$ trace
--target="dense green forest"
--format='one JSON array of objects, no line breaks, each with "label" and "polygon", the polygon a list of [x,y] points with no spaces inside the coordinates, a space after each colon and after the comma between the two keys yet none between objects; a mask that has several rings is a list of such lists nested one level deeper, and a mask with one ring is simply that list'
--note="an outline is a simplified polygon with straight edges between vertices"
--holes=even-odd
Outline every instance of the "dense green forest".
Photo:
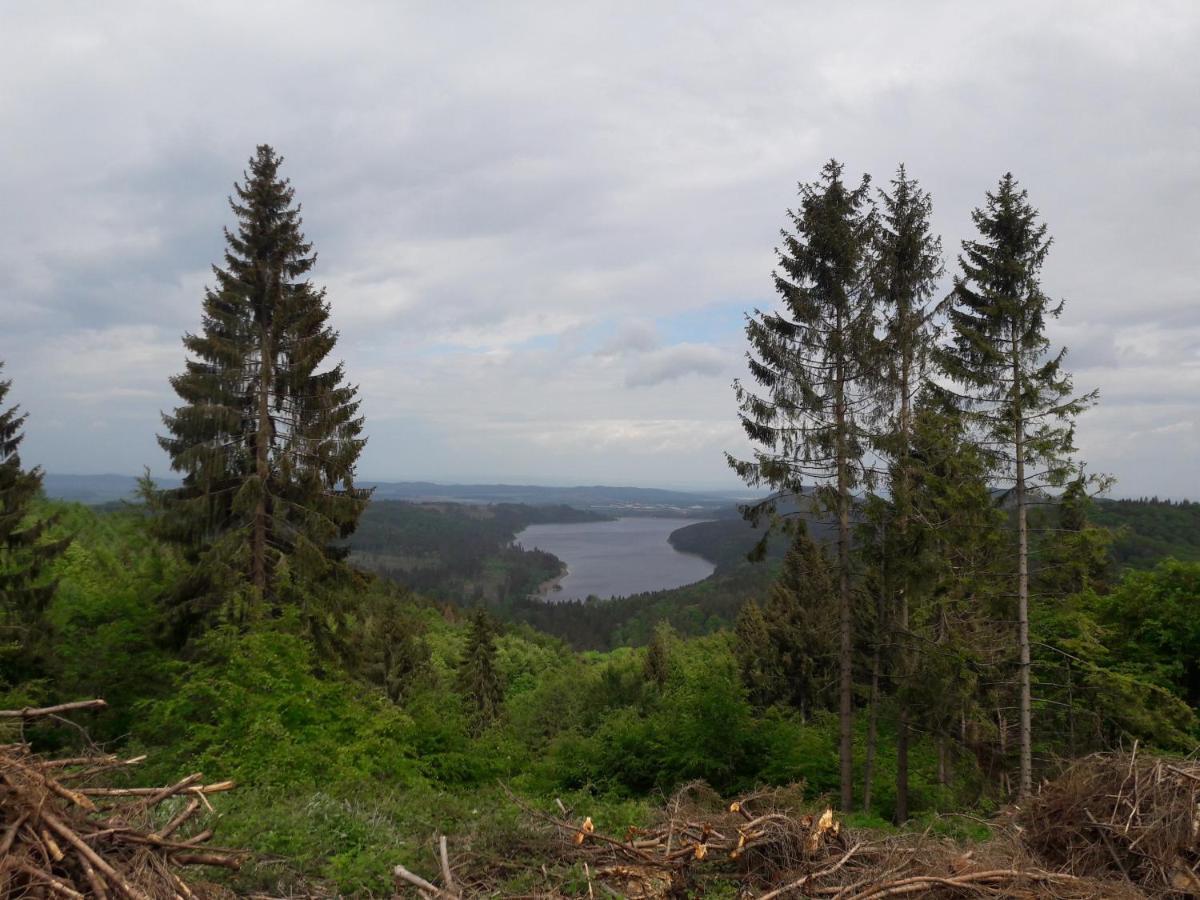
[{"label": "dense green forest", "polygon": [[1189,561],[1200,561],[1200,502],[1142,499],[1101,500],[1097,503],[1094,516],[1096,523],[1112,530],[1114,534],[1112,553],[1114,563],[1120,567],[1149,568],[1168,557]]},{"label": "dense green forest", "polygon": [[[369,429],[346,369],[334,361],[329,299],[308,278],[316,259],[276,153],[262,145],[234,194],[226,252],[202,301],[201,328],[183,337],[188,362],[169,380],[178,397],[158,439],[181,483],[164,488],[144,478],[136,501],[101,509],[45,500],[39,469],[22,464],[19,386],[0,381],[0,707],[11,709],[102,695],[111,708],[77,717],[96,742],[146,762],[117,776],[137,785],[169,784],[191,771],[239,783],[215,801],[221,840],[256,853],[227,883],[244,892],[390,894],[394,864],[434,874],[433,835],[451,834],[502,896],[532,895],[548,882],[567,895],[593,896],[592,874],[570,863],[520,864],[529,839],[517,800],[584,811],[602,831],[625,834],[680,785],[700,779],[725,796],[763,786],[784,786],[815,812],[829,804],[849,826],[980,836],[980,822],[1077,756],[1127,743],[1164,752],[1191,753],[1200,737],[1200,579],[1193,504],[1097,504],[1071,441],[1071,421],[1096,398],[1076,392],[1044,323],[1062,311],[1039,287],[1049,236],[1012,175],[986,194],[946,306],[933,299],[942,264],[940,243],[929,233],[930,199],[902,168],[884,191],[845,182],[836,162],[802,188],[778,255],[779,307],[747,318],[750,378],[733,398],[755,452],[729,462],[751,487],[771,492],[746,513],[678,530],[672,542],[716,561],[714,577],[684,588],[605,602],[543,604],[528,595],[559,568],[552,556],[507,548],[524,524],[593,519],[577,509],[374,502],[355,471]],[[23,732],[38,750],[72,752],[85,741],[78,731],[49,719]],[[737,896],[736,872],[716,869],[709,896]]]},{"label": "dense green forest", "polygon": [[375,501],[366,509],[354,534],[346,541],[352,564],[392,579],[430,597],[467,604],[504,605],[533,594],[538,586],[561,573],[562,562],[546,552],[513,546],[513,538],[527,526],[540,523],[601,521],[602,515],[565,506],[532,506],[521,504],[472,505],[447,503],[412,503],[400,501]]},{"label": "dense green forest", "polygon": [[[429,597],[465,608],[484,603],[500,620],[527,624],[562,639],[578,650],[606,650],[649,643],[659,622],[667,622],[680,636],[699,636],[732,627],[745,601],[766,594],[789,547],[786,535],[772,534],[759,562],[748,560],[763,533],[730,507],[719,511],[716,519],[681,525],[668,539],[677,550],[702,556],[717,567],[712,575],[696,584],[622,597],[545,603],[536,588],[557,574],[561,562],[544,552],[509,546],[515,533],[530,523],[594,521],[598,514],[562,506],[426,504],[376,500],[367,510],[350,542],[353,563]],[[1193,561],[1192,542],[1200,532],[1200,522],[1193,521],[1195,504],[1148,500],[1099,500],[1090,506],[1094,523],[1111,530],[1110,575],[1129,567],[1148,568],[1167,558]],[[834,539],[833,528],[809,516],[806,527],[814,538],[828,544]],[[1129,551],[1136,547],[1144,548],[1137,557]],[[1053,529],[1053,515],[1045,525]]]},{"label": "dense green forest", "polygon": [[[745,649],[737,636],[716,624],[708,636],[685,638],[662,625],[650,638],[670,660],[661,684],[647,673],[648,648],[582,654],[526,625],[492,625],[491,656],[503,698],[494,721],[475,721],[474,697],[459,687],[471,625],[469,612],[421,598],[382,580],[368,579],[337,601],[357,612],[342,625],[336,657],[318,653],[294,614],[253,630],[218,625],[182,656],[163,641],[166,616],[161,599],[187,570],[183,555],[154,536],[143,508],[109,511],[56,503],[32,510],[72,543],[51,567],[58,588],[44,618],[39,678],[6,684],[3,707],[102,695],[112,710],[82,718],[94,738],[149,757],[138,779],[157,784],[191,771],[238,779],[240,788],[218,801],[221,840],[258,849],[264,858],[238,876],[241,886],[275,890],[326,877],[344,891],[385,891],[395,862],[428,868],[427,835],[446,832],[503,852],[519,836],[518,811],[502,794],[499,781],[531,798],[556,796],[587,809],[600,826],[617,832],[646,816],[658,793],[698,777],[729,794],[759,784],[803,783],[811,803],[838,790],[836,715],[823,710],[800,717],[787,702],[757,697],[748,689]],[[1046,723],[1038,748],[1048,767],[1065,746],[1068,713],[1073,714],[1076,753],[1134,738],[1168,749],[1189,750],[1195,740],[1196,647],[1200,577],[1198,564],[1166,562],[1151,571],[1129,573],[1105,596],[1089,595],[1036,621],[1035,637],[1080,655],[1072,706],[1065,708],[1062,658],[1048,648],[1037,661],[1039,720]],[[992,767],[1010,764],[988,740],[986,726],[968,733],[923,730],[911,750],[912,822],[925,828],[937,811],[968,809],[984,813],[1002,800]],[[894,813],[894,733],[882,716],[871,816],[855,815],[853,822],[878,825]],[[43,727],[35,737],[51,745],[76,738],[70,729]],[[6,676],[20,653],[11,645],[5,658]],[[858,763],[864,763],[866,723],[862,722]],[[936,826],[954,832],[954,819]]]}]

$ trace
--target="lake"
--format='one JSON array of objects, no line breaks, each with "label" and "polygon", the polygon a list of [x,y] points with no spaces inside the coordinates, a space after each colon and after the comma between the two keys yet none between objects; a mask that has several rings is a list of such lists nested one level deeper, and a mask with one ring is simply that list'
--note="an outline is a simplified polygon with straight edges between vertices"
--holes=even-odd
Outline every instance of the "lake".
[{"label": "lake", "polygon": [[667,541],[671,532],[699,520],[657,517],[625,517],[610,521],[563,524],[540,524],[529,526],[516,536],[516,541],[527,549],[539,549],[553,554],[566,564],[568,572],[560,581],[560,590],[550,592],[546,599],[552,601],[582,599],[591,596],[606,598],[677,587],[703,580],[713,572],[715,566],[699,556],[679,552]]}]

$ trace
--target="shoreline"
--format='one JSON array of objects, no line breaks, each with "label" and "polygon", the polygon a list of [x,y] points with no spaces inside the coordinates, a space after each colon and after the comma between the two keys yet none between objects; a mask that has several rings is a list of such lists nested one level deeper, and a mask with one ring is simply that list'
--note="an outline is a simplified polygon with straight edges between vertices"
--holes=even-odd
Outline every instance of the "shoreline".
[{"label": "shoreline", "polygon": [[556,575],[540,583],[534,591],[533,596],[542,601],[549,602],[552,598],[554,594],[562,590],[562,582],[569,573],[568,567],[563,562],[561,571]]}]

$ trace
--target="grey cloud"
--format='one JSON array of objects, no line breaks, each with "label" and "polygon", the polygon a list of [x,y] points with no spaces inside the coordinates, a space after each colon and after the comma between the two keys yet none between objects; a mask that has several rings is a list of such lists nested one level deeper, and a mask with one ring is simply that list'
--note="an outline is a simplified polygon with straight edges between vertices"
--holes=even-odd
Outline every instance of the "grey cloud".
[{"label": "grey cloud", "polygon": [[626,385],[630,387],[648,387],[679,379],[692,374],[710,376],[720,374],[729,367],[730,359],[728,353],[712,346],[682,344],[646,353],[639,357],[626,376]]},{"label": "grey cloud", "polygon": [[[320,258],[315,280],[329,286],[341,357],[362,388],[372,437],[361,470],[367,475],[454,475],[444,467],[513,478],[557,466],[555,478],[729,481],[719,450],[738,450],[732,397],[712,385],[740,365],[741,333],[698,337],[667,327],[714,304],[771,305],[772,252],[798,180],[810,180],[830,155],[883,182],[901,159],[935,196],[935,222],[951,259],[985,190],[1010,168],[1029,189],[1056,239],[1045,274],[1046,290],[1069,301],[1054,335],[1069,344],[1079,387],[1102,386],[1105,404],[1080,425],[1082,453],[1104,459],[1128,492],[1171,493],[1196,467],[1175,453],[1183,439],[1148,440],[1118,457],[1125,431],[1148,435],[1195,415],[1195,403],[1165,406],[1159,382],[1172,379],[1190,389],[1200,294],[1194,248],[1200,244],[1200,119],[1193,86],[1200,80],[1200,10],[1192,3],[867,3],[835,7],[788,3],[692,4],[685,14],[643,4],[507,3],[458,16],[443,6],[369,2],[248,5],[227,0],[150,5],[116,0],[102,5],[6,4],[0,12],[0,157],[0,356],[31,419],[25,455],[60,471],[131,471],[163,460],[153,441],[160,411],[174,402],[165,380],[182,362],[178,333],[198,326],[201,292],[230,216],[224,200],[257,142],[270,141],[284,154]],[[87,391],[104,390],[113,428],[73,441],[71,423],[93,421],[97,401],[80,396],[60,367],[64,345],[89,366]],[[608,422],[604,454],[574,442],[571,458],[549,460],[545,442],[588,434],[587,421]],[[681,459],[640,451],[686,433],[711,450]]]},{"label": "grey cloud", "polygon": [[596,351],[597,356],[607,357],[646,353],[658,347],[661,342],[661,336],[653,323],[643,320],[627,320],[620,324],[615,334]]}]

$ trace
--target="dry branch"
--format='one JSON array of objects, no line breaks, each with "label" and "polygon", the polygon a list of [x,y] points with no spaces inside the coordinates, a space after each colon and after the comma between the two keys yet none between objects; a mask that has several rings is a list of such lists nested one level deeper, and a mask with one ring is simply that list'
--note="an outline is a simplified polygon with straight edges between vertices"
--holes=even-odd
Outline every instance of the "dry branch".
[{"label": "dry branch", "polygon": [[[475,857],[493,869],[479,871],[463,860],[453,869],[465,897],[501,894],[499,880],[527,868],[539,872],[547,890],[529,897],[619,896],[637,900],[691,896],[714,879],[736,886],[739,896],[768,900],[797,897],[867,900],[919,896],[943,900],[992,897],[1068,900],[1200,897],[1200,763],[1161,760],[1138,754],[1092,756],[1076,763],[1023,805],[988,823],[992,833],[986,841],[965,845],[923,833],[846,835],[832,811],[799,810],[795,792],[760,793],[726,804],[702,784],[689,785],[669,800],[652,823],[613,834],[596,825],[585,809],[572,813],[560,802],[545,810],[509,794],[544,838],[503,859]],[[570,889],[554,887],[554,872],[576,880]],[[427,897],[447,897],[442,887],[421,892]],[[449,863],[442,865],[442,882],[450,884]]]},{"label": "dry branch", "polygon": [[[242,855],[235,851],[200,848],[213,835],[210,829],[189,825],[209,794],[233,788],[232,781],[203,785],[198,773],[164,788],[67,787],[63,782],[138,763],[101,753],[50,760],[35,753],[26,743],[0,745],[0,896],[46,896],[134,900],[157,900],[161,898],[201,900],[213,890],[187,884],[175,870],[192,865],[238,868]],[[25,720],[78,710],[104,708],[104,701],[92,700],[36,709],[0,710],[0,719]],[[158,817],[157,808],[177,797],[189,801],[156,832],[152,820],[165,818],[171,810]],[[92,797],[103,798],[105,809],[99,811]],[[170,840],[187,826],[192,832]]]},{"label": "dry branch", "polygon": [[83,701],[77,701],[44,708],[32,708],[28,707],[17,710],[0,710],[0,718],[16,718],[25,719],[58,715],[62,713],[90,709],[103,709],[108,706],[102,698]]}]

